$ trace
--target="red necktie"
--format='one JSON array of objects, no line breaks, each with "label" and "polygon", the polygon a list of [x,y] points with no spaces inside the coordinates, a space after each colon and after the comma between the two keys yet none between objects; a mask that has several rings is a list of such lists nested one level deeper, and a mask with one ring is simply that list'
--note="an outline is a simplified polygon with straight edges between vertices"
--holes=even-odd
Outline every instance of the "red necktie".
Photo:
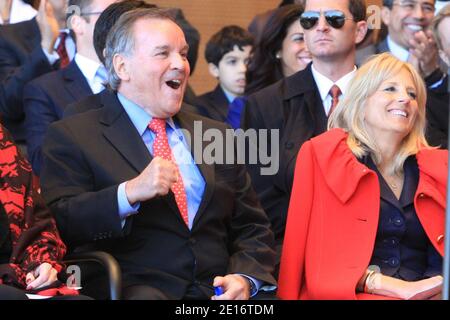
[{"label": "red necktie", "polygon": [[328,116],[330,116],[336,107],[339,101],[339,96],[341,95],[341,91],[339,87],[337,85],[333,85],[330,90],[329,94],[331,95],[332,99],[332,104],[330,109],[328,113]]},{"label": "red necktie", "polygon": [[[158,118],[153,118],[149,125],[149,129],[153,131],[157,135],[153,143],[153,151],[154,157],[160,157],[166,160],[172,161],[176,166],[176,163],[173,157],[168,141],[166,130],[166,120]],[[182,177],[179,171],[177,165],[177,172],[178,178],[177,182],[172,185],[171,189],[174,194],[176,202],[182,217],[187,226],[189,225],[188,218],[187,202],[187,198]]]},{"label": "red necktie", "polygon": [[60,67],[63,68],[68,65],[70,61],[69,59],[65,45],[65,41],[67,36],[67,33],[63,32],[61,32],[59,36],[59,43],[56,49],[56,51],[60,58]]}]

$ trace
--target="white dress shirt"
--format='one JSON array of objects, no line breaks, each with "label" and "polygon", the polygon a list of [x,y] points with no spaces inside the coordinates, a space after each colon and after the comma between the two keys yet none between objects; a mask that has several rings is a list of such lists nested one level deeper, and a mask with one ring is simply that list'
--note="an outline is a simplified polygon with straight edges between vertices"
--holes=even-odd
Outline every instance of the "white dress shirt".
[{"label": "white dress shirt", "polygon": [[[37,15],[37,11],[30,5],[25,3],[21,0],[12,0],[11,9],[10,13],[9,24],[13,24],[18,23],[25,21],[27,21],[32,19]],[[1,16],[0,17],[0,24],[4,24],[4,22]]]},{"label": "white dress shirt", "polygon": [[330,94],[330,90],[333,85],[337,85],[341,90],[341,94],[339,97],[339,101],[345,94],[349,83],[353,78],[357,69],[355,65],[354,68],[351,72],[345,75],[335,82],[329,79],[314,68],[314,64],[313,63],[311,68],[314,79],[318,88],[323,105],[324,106],[325,114],[328,114],[331,108],[332,102],[332,98]]},{"label": "white dress shirt", "polygon": [[409,51],[401,46],[394,42],[388,34],[387,39],[387,45],[389,49],[390,53],[398,59],[405,62],[408,60],[409,55]]},{"label": "white dress shirt", "polygon": [[97,74],[98,68],[104,68],[104,66],[98,62],[90,59],[78,53],[77,52],[74,59],[77,65],[86,79],[93,93],[96,94],[100,92],[104,89],[104,79],[101,79]]}]

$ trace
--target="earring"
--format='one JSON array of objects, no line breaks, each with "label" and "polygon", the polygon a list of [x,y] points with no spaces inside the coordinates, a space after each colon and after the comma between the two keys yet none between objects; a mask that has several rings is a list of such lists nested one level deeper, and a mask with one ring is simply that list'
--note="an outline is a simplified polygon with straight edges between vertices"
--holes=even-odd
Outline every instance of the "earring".
[{"label": "earring", "polygon": [[277,59],[281,59],[281,55],[280,52],[277,52],[275,56]]}]

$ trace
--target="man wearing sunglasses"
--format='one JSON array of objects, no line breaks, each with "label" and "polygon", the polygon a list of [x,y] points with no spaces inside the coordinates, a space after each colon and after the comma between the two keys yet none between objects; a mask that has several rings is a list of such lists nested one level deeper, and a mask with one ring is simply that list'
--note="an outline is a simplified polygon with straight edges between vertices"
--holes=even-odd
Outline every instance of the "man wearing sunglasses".
[{"label": "man wearing sunglasses", "polygon": [[305,10],[300,19],[304,32],[305,40],[312,57],[313,62],[307,68],[264,89],[250,96],[245,109],[242,121],[243,128],[264,129],[280,129],[280,136],[278,141],[268,141],[268,150],[272,150],[271,143],[279,144],[279,170],[275,175],[269,176],[260,175],[262,164],[248,165],[254,187],[258,194],[262,204],[271,221],[280,254],[290,196],[296,156],[303,142],[325,131],[328,118],[337,102],[345,92],[355,70],[355,47],[364,37],[367,30],[365,1],[361,0],[307,0]]}]

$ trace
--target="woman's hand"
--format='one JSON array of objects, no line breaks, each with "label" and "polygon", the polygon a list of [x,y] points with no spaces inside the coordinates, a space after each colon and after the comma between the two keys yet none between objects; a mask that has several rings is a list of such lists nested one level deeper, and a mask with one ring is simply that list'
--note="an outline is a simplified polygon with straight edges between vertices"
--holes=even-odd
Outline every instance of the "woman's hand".
[{"label": "woman's hand", "polygon": [[439,293],[439,289],[431,290],[442,285],[443,277],[439,275],[434,277],[417,281],[405,281],[378,273],[374,278],[373,289],[371,293],[381,295],[403,299],[416,299],[425,300],[435,298]]},{"label": "woman's hand", "polygon": [[47,286],[51,284],[57,280],[57,270],[52,267],[49,263],[43,263],[37,267],[34,271],[30,272],[26,275],[27,290],[35,289]]}]

